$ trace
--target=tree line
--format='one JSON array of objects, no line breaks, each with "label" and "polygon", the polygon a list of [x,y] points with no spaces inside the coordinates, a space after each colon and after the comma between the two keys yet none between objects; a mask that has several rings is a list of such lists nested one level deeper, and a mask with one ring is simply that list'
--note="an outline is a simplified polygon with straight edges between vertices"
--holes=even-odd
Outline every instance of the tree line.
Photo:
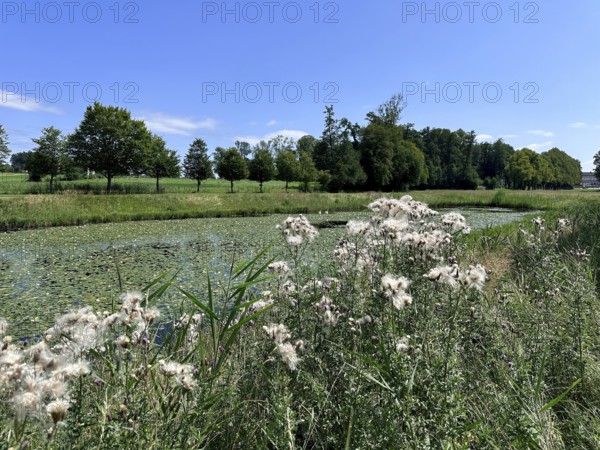
[{"label": "tree line", "polygon": [[[581,163],[556,147],[541,154],[527,148],[516,150],[501,139],[492,142],[477,142],[475,131],[426,128],[417,131],[412,124],[400,124],[403,107],[402,96],[394,95],[374,111],[368,113],[362,126],[346,118],[336,119],[333,106],[326,107],[323,132],[319,138],[307,135],[295,141],[281,136],[252,145],[239,140],[229,148],[217,147],[211,155],[205,141],[199,137],[193,140],[181,163],[176,151],[168,149],[164,140],[147,129],[143,121],[132,119],[127,109],[95,103],[87,107],[81,122],[73,133],[66,136],[54,127],[45,128],[39,138],[33,139],[35,149],[12,155],[11,162],[13,170],[28,171],[33,181],[48,176],[52,191],[55,178],[59,176],[70,179],[80,177],[84,171],[92,171],[105,177],[107,181],[106,190],[110,193],[114,176],[141,175],[155,178],[158,193],[161,178],[184,176],[197,181],[197,191],[201,190],[201,182],[216,175],[229,181],[232,193],[236,181],[246,179],[258,182],[261,193],[264,183],[275,179],[285,181],[287,190],[290,182],[300,182],[303,189],[308,190],[311,182],[318,181],[321,187],[332,191],[349,190],[404,190],[409,188],[436,189],[473,189],[482,185],[488,188],[505,187],[517,189],[546,189],[571,188],[581,182]],[[0,165],[5,164],[10,153],[6,133],[0,124]]]}]

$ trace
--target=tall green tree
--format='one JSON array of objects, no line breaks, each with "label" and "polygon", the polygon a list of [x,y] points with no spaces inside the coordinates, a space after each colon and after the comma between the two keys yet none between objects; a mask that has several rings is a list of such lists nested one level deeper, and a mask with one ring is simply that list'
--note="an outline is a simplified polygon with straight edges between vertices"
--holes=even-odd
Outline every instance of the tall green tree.
[{"label": "tall green tree", "polygon": [[360,152],[358,148],[358,141],[359,127],[351,123],[346,119],[337,120],[334,115],[333,106],[327,106],[325,113],[325,122],[321,140],[314,146],[313,157],[317,170],[329,171],[332,177],[330,186],[333,190],[348,189],[355,189],[360,186],[368,179],[360,163]]},{"label": "tall green tree", "polygon": [[198,138],[194,140],[190,146],[186,155],[185,154],[183,165],[184,169],[184,173],[186,177],[197,181],[197,192],[200,192],[201,182],[213,176],[212,165],[208,152],[208,147],[203,139]]},{"label": "tall green tree", "polygon": [[254,151],[253,158],[248,162],[249,176],[249,180],[256,181],[259,183],[259,190],[261,194],[263,191],[263,182],[272,180],[275,176],[275,164],[274,159],[271,153],[268,149],[257,149]]},{"label": "tall green tree", "polygon": [[29,152],[19,152],[11,155],[10,161],[14,172],[22,172],[26,170],[26,162]]},{"label": "tall green tree", "polygon": [[152,135],[150,143],[145,149],[143,161],[143,173],[148,176],[156,179],[156,192],[160,193],[160,178],[171,177],[175,178],[180,176],[180,168],[178,154],[173,150],[166,149],[166,142],[160,136]]},{"label": "tall green tree", "polygon": [[276,177],[278,180],[285,181],[285,187],[287,193],[289,182],[298,180],[299,176],[299,162],[295,153],[289,150],[280,152],[276,155],[275,164],[277,173]]},{"label": "tall green tree", "polygon": [[299,155],[298,168],[298,180],[302,182],[303,186],[304,192],[309,192],[309,183],[317,180],[319,173],[314,163],[313,159],[311,155],[308,151],[300,151]]},{"label": "tall green tree", "polygon": [[8,146],[9,142],[8,139],[8,135],[2,124],[0,124],[0,167],[4,166],[7,162],[11,152]]},{"label": "tall green tree", "polygon": [[230,191],[234,193],[234,182],[248,177],[248,170],[247,163],[243,156],[238,151],[235,147],[227,149],[217,148],[215,151],[214,161],[215,159],[215,169],[220,178],[230,181]]},{"label": "tall green tree", "polygon": [[596,179],[600,181],[600,151],[598,151],[594,156],[594,163],[595,167],[594,172]]},{"label": "tall green tree", "polygon": [[579,161],[573,158],[563,151],[555,147],[541,154],[548,160],[553,172],[553,187],[560,188],[571,188],[581,183],[581,165]]},{"label": "tall green tree", "polygon": [[524,148],[517,151],[512,155],[510,156],[506,170],[509,179],[513,188],[518,189],[532,188],[536,180],[536,170],[532,162],[533,150],[526,148]]},{"label": "tall green tree", "polygon": [[424,184],[428,181],[428,176],[427,167],[424,154],[414,143],[404,140],[400,140],[394,148],[392,160],[392,179],[389,187],[394,189],[407,190],[409,187]]},{"label": "tall green tree", "polygon": [[251,154],[252,153],[252,149],[251,144],[245,141],[242,141],[236,140],[234,144],[234,145],[238,152],[242,155],[244,159],[248,160],[248,158]]},{"label": "tall green tree", "polygon": [[151,135],[142,121],[132,119],[130,113],[125,109],[112,106],[104,106],[96,101],[94,104],[87,107],[82,122],[68,140],[69,151],[75,161],[83,167],[101,174],[107,179],[107,193],[111,191],[113,177],[120,175],[126,175],[142,170],[145,151],[152,139]]},{"label": "tall green tree", "polygon": [[50,192],[53,192],[53,188],[54,178],[63,172],[66,167],[69,163],[69,158],[66,149],[66,141],[60,130],[50,126],[42,130],[42,136],[36,139],[32,139],[36,146],[27,160],[27,167],[29,171],[41,177],[48,175],[50,178]]}]

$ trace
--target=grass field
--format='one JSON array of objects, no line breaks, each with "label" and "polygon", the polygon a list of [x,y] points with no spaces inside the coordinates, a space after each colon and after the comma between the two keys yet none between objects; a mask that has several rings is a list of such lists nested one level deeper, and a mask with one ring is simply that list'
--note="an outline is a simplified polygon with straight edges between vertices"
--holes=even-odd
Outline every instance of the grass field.
[{"label": "grass field", "polygon": [[[282,182],[265,183],[266,192],[259,195],[257,183],[245,181],[236,184],[238,193],[228,193],[228,182],[219,180],[211,180],[200,193],[190,192],[194,182],[178,179],[163,182],[168,193],[158,194],[137,194],[91,195],[68,190],[58,194],[24,195],[20,193],[9,193],[12,189],[2,189],[0,182],[0,206],[0,231],[7,231],[55,226],[146,220],[159,220],[212,217],[252,216],[276,213],[316,213],[320,211],[363,211],[367,203],[383,195],[398,197],[406,193],[334,193],[314,192],[307,194],[294,189],[284,193]],[[576,190],[570,191],[522,191],[496,190],[458,191],[447,190],[443,191],[413,191],[408,193],[416,199],[436,207],[492,206],[520,209],[558,209],[571,204],[582,204],[600,201],[600,192]],[[127,183],[138,186],[128,178]],[[180,193],[171,190],[181,189]]]}]

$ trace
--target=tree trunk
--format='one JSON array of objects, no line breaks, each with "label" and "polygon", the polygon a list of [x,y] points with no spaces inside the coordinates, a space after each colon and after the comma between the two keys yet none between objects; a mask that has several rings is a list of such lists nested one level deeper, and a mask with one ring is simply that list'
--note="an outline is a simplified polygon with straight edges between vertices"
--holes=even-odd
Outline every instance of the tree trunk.
[{"label": "tree trunk", "polygon": [[259,183],[259,190],[261,194],[263,191],[263,183],[261,180]]},{"label": "tree trunk", "polygon": [[201,180],[199,179],[197,179],[197,192],[200,192],[201,182]]},{"label": "tree trunk", "polygon": [[53,191],[53,177],[54,177],[51,173],[50,176],[50,192],[52,195]]},{"label": "tree trunk", "polygon": [[288,183],[289,183],[286,179],[285,190],[287,194],[288,191]]},{"label": "tree trunk", "polygon": [[157,175],[156,180],[156,192],[158,195],[159,191],[159,178]]},{"label": "tree trunk", "polygon": [[112,183],[112,175],[107,175],[107,194],[109,194],[111,193]]},{"label": "tree trunk", "polygon": [[234,181],[232,180],[230,180],[230,188],[232,194],[234,191]]}]

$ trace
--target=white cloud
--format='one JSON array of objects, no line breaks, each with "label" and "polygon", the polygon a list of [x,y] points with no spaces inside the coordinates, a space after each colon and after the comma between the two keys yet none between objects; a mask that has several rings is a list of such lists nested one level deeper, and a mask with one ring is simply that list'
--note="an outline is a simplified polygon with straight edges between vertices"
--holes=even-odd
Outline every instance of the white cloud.
[{"label": "white cloud", "polygon": [[493,136],[486,134],[480,134],[476,136],[476,141],[479,142],[487,141],[491,141],[495,138]]},{"label": "white cloud", "polygon": [[60,109],[46,105],[29,97],[15,94],[11,92],[0,90],[0,107],[4,107],[18,110],[26,112],[49,112],[55,114],[61,114],[62,112]]},{"label": "white cloud", "polygon": [[238,136],[233,139],[247,142],[253,145],[258,144],[261,140],[266,141],[274,138],[279,135],[296,140],[310,133],[299,130],[287,130],[285,129],[274,132],[268,133],[263,136]]},{"label": "white cloud", "polygon": [[184,117],[171,116],[161,113],[148,113],[137,116],[136,118],[144,121],[149,129],[154,132],[167,134],[189,136],[200,130],[214,130],[218,124],[216,120],[210,118],[199,121]]},{"label": "white cloud", "polygon": [[575,123],[568,124],[570,128],[579,129],[588,129],[592,128],[596,129],[600,129],[600,124],[591,124],[584,122],[575,122]]},{"label": "white cloud", "polygon": [[546,150],[550,149],[553,143],[552,141],[548,141],[540,144],[535,144],[537,143],[527,145],[526,147],[537,152]]},{"label": "white cloud", "polygon": [[520,135],[512,134],[508,134],[506,135],[502,135],[501,138],[511,139],[512,138],[518,138],[519,136]]},{"label": "white cloud", "polygon": [[542,130],[529,130],[528,133],[530,134],[542,136],[547,137],[552,137],[554,136],[554,132]]},{"label": "white cloud", "polygon": [[276,120],[272,120],[268,122],[267,121],[266,126],[271,127],[277,125],[279,122]]}]

